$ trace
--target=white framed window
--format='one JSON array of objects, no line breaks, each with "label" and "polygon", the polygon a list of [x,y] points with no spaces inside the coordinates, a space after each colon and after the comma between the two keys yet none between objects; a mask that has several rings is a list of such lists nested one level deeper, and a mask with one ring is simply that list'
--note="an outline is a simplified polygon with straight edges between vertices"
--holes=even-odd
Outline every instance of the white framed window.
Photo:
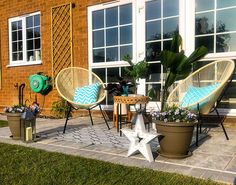
[{"label": "white framed window", "polygon": [[[141,61],[145,58],[151,65],[151,74],[146,79],[145,86],[138,86],[146,95],[153,96],[152,100],[155,104],[160,101],[161,92],[163,88],[165,71],[160,63],[160,58],[159,53],[164,49],[170,48],[171,38],[175,30],[178,31],[183,39],[183,48],[187,56],[191,54],[194,49],[199,46],[204,45],[209,49],[210,53],[200,63],[208,62],[218,58],[228,57],[236,60],[236,25],[232,20],[236,16],[236,1],[222,0],[189,0],[191,1],[182,0],[119,0],[93,6],[88,8],[88,17],[89,67],[102,78],[105,83],[116,82],[115,76],[124,74],[123,68],[128,65],[126,62],[122,61],[121,48],[127,46],[132,49],[132,56],[134,63]],[[124,6],[129,6],[129,21],[127,24],[120,24],[120,9]],[[129,37],[131,41],[124,44],[119,40],[124,36]],[[129,34],[121,32],[122,26],[132,29]],[[115,52],[111,52],[114,57],[110,57],[109,52],[109,48],[117,48]],[[108,95],[106,104],[112,104],[112,96]],[[115,44],[106,43],[111,36]],[[128,54],[130,54],[131,49],[123,49]],[[118,30],[109,35],[111,29]],[[228,99],[232,102],[233,94]],[[222,38],[226,40],[222,42]],[[232,19],[227,18],[232,16]],[[233,79],[234,84],[236,79]],[[130,18],[132,14],[132,21]]]},{"label": "white framed window", "polygon": [[10,62],[8,66],[17,66],[26,65],[41,64],[41,35],[40,12],[34,12],[36,13],[29,14],[22,16],[11,18],[8,20],[9,28],[9,56]]},{"label": "white framed window", "polygon": [[199,46],[203,45],[207,47],[209,51],[207,58],[228,57],[235,58],[236,54],[236,24],[231,20],[236,18],[236,1],[222,0],[195,0],[195,48],[199,47]]}]

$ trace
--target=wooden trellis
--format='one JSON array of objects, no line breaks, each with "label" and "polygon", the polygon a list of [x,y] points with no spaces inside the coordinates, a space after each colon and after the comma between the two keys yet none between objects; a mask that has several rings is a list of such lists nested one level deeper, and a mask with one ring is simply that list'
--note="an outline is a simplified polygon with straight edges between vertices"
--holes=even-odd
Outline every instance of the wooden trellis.
[{"label": "wooden trellis", "polygon": [[72,3],[68,3],[70,4],[59,5],[61,6],[53,7],[51,10],[51,16],[52,44],[52,76],[53,80],[54,80],[59,72],[64,68],[68,67],[73,66],[73,51],[72,46],[73,48],[72,41]]}]

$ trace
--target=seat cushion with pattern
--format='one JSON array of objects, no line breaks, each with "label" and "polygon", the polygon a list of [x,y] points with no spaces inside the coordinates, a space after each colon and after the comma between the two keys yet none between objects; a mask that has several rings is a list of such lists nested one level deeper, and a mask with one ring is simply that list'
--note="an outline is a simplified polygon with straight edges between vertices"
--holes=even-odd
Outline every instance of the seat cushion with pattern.
[{"label": "seat cushion with pattern", "polygon": [[[203,98],[206,97],[212,92],[219,87],[219,85],[221,84],[217,83],[212,85],[202,87],[198,87],[190,86],[187,91],[183,98],[181,103],[181,107],[187,107],[192,104],[193,104]],[[205,100],[199,103],[199,108],[204,105],[204,104],[208,102],[208,99]],[[189,107],[190,110],[197,110],[197,105],[195,106]]]},{"label": "seat cushion with pattern", "polygon": [[92,104],[96,102],[99,94],[101,85],[98,83],[94,83],[96,84],[90,84],[92,85],[85,86],[78,88],[75,89],[74,100],[74,102],[81,104]]}]

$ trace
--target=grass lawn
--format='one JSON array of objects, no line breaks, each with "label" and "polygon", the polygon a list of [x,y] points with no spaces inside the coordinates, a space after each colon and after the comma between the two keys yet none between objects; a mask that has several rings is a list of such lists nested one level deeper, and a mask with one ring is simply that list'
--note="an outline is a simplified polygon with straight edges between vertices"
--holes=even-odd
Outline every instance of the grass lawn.
[{"label": "grass lawn", "polygon": [[162,172],[153,170],[122,166],[96,160],[88,159],[80,157],[45,151],[21,146],[5,144],[0,143],[0,184],[3,185],[15,184],[13,185],[24,184],[29,185],[66,184],[70,185],[83,184],[94,184],[98,185],[101,184],[105,185],[116,184],[133,185],[131,184],[140,185],[147,185],[151,184],[156,185],[160,184],[165,185],[173,185],[177,184],[186,185],[201,185],[205,184],[210,185],[219,184],[209,180],[208,181],[171,173]]},{"label": "grass lawn", "polygon": [[8,121],[4,120],[0,120],[0,127],[4,127],[8,126]]}]

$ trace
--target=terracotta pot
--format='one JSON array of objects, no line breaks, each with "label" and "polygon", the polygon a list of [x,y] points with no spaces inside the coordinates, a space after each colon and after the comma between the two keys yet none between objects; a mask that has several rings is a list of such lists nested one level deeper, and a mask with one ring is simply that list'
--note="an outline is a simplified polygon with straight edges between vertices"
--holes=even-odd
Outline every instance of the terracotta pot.
[{"label": "terracotta pot", "polygon": [[189,147],[191,143],[193,134],[194,127],[195,123],[186,123],[180,122],[182,123],[174,122],[166,122],[154,120],[152,121],[156,123],[156,126],[157,132],[163,134],[158,137],[158,138],[160,145],[159,154],[162,156],[169,158],[184,158],[192,155],[193,154],[189,151]]},{"label": "terracotta pot", "polygon": [[17,140],[20,139],[20,127],[21,113],[6,113],[9,127],[12,134],[12,138]]}]

